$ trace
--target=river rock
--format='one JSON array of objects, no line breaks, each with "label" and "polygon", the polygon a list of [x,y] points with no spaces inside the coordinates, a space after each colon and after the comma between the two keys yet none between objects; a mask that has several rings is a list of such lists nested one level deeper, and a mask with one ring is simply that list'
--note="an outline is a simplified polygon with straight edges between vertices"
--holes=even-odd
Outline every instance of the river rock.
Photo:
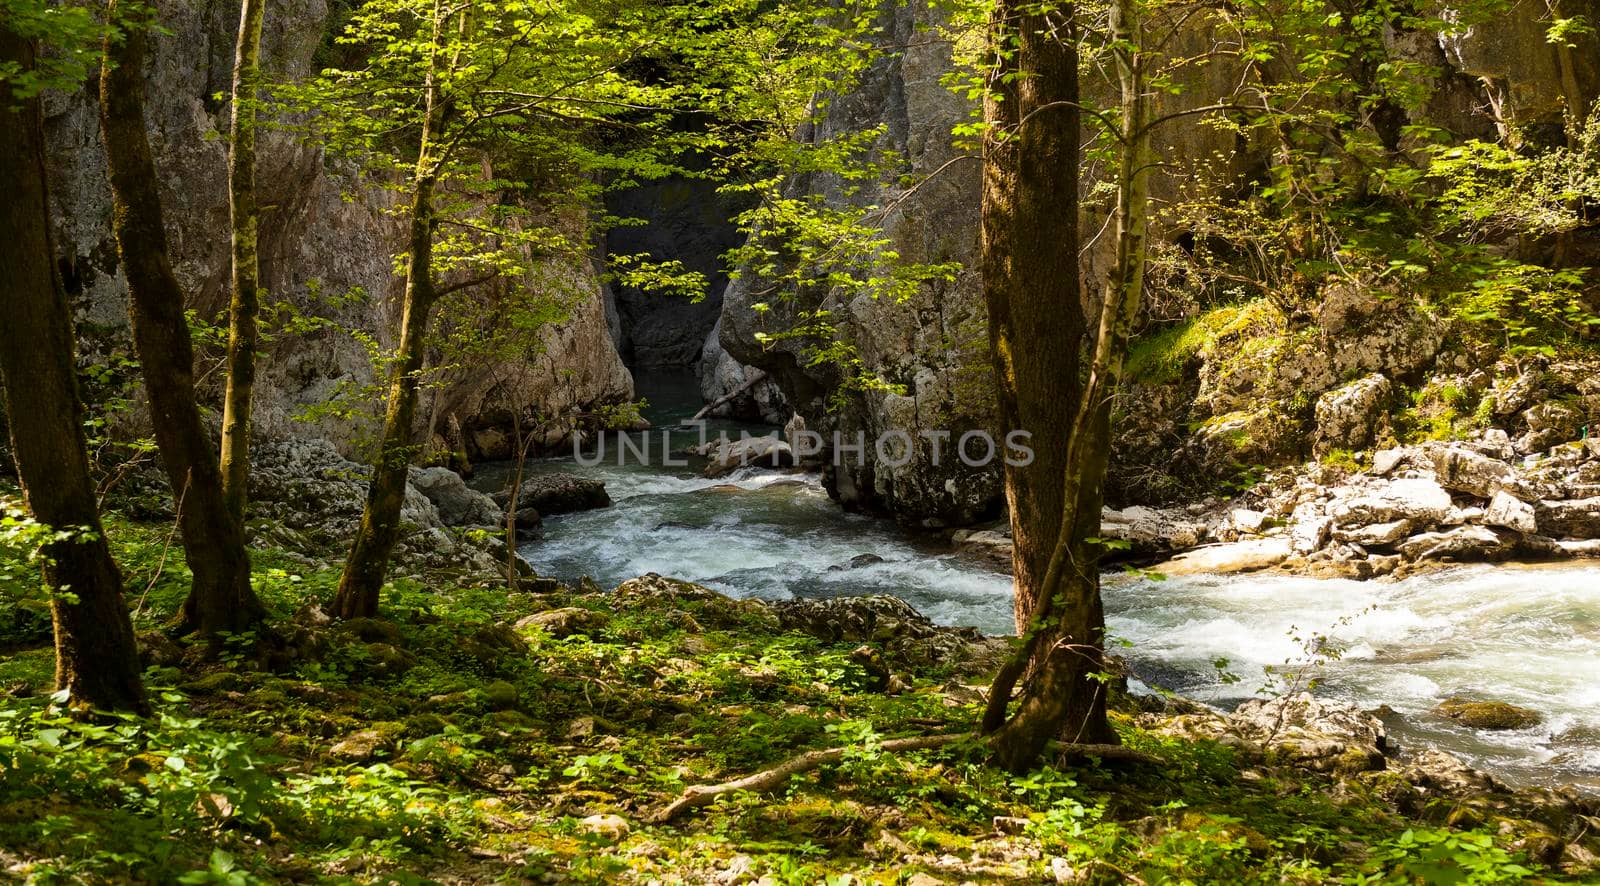
[{"label": "river rock", "polygon": [[703,473],[705,477],[714,479],[726,476],[742,467],[751,466],[768,468],[791,467],[795,464],[793,451],[788,444],[774,436],[761,436],[722,441],[708,452],[710,462]]},{"label": "river rock", "polygon": [[1200,547],[1183,553],[1159,565],[1156,569],[1165,575],[1230,574],[1258,571],[1276,566],[1287,560],[1294,552],[1290,539],[1271,537]]},{"label": "river rock", "polygon": [[1419,526],[1437,525],[1447,517],[1453,505],[1450,495],[1437,481],[1425,478],[1405,478],[1387,482],[1363,490],[1355,491],[1346,498],[1335,500],[1330,507],[1330,514],[1339,526],[1345,527],[1408,520]]},{"label": "river rock", "polygon": [[1385,523],[1381,523],[1336,530],[1333,535],[1340,541],[1367,547],[1388,547],[1410,536],[1413,530],[1412,521],[1404,519]]},{"label": "river rock", "polygon": [[1398,550],[1409,561],[1432,560],[1476,561],[1505,559],[1516,549],[1515,540],[1501,535],[1492,529],[1480,526],[1461,526],[1441,532],[1432,532],[1414,536],[1399,545]]},{"label": "river rock", "polygon": [[869,642],[880,646],[888,662],[895,667],[924,668],[931,666],[960,664],[975,659],[1003,655],[1005,641],[985,637],[972,628],[949,628],[938,626],[900,598],[886,595],[867,596],[777,601],[769,604],[783,629],[805,633],[828,642]]},{"label": "river rock", "polygon": [[1503,702],[1483,701],[1452,697],[1440,703],[1436,708],[1437,712],[1468,727],[1486,730],[1514,730],[1530,728],[1540,724],[1544,718],[1536,711]]},{"label": "river rock", "polygon": [[1600,496],[1584,499],[1561,501],[1540,501],[1535,504],[1535,514],[1538,531],[1545,536],[1579,539],[1600,539]]},{"label": "river rock", "polygon": [[1182,550],[1194,547],[1207,535],[1206,525],[1188,519],[1188,514],[1180,509],[1156,509],[1139,505],[1121,510],[1107,509],[1102,510],[1100,537],[1130,542],[1134,553],[1142,554]]},{"label": "river rock", "polygon": [[1519,486],[1518,479],[1512,467],[1504,461],[1477,452],[1464,446],[1452,445],[1439,445],[1428,448],[1427,452],[1439,484],[1447,489],[1465,492],[1479,498],[1487,498],[1502,490],[1514,490]]},{"label": "river rock", "polygon": [[1007,530],[979,530],[961,529],[952,533],[951,540],[958,550],[977,556],[988,561],[998,568],[1009,572],[1013,566],[1014,539]]},{"label": "river rock", "polygon": [[410,483],[433,503],[438,510],[442,522],[448,526],[494,527],[504,523],[504,515],[500,507],[488,495],[469,488],[459,474],[445,467],[432,467],[421,469],[413,469],[410,474]]},{"label": "river rock", "polygon": [[1370,476],[1385,477],[1389,475],[1405,462],[1411,452],[1404,448],[1393,448],[1376,451],[1373,455],[1371,465],[1367,472]]},{"label": "river rock", "polygon": [[1227,718],[1240,734],[1258,743],[1272,755],[1298,765],[1321,771],[1357,772],[1383,768],[1387,739],[1385,727],[1377,718],[1352,705],[1318,698],[1303,691],[1294,695],[1268,699],[1254,699],[1244,702]]},{"label": "river rock", "polygon": [[1392,387],[1390,380],[1381,373],[1374,373],[1321,395],[1315,403],[1316,437],[1314,449],[1320,455],[1335,449],[1355,450],[1364,448],[1372,442],[1378,423],[1385,414]]},{"label": "river rock", "polygon": [[[520,523],[522,509],[531,508],[544,516],[589,510],[609,506],[612,502],[602,481],[574,474],[554,473],[533,475],[525,479],[517,498]],[[502,507],[508,506],[511,492],[507,489],[495,494],[493,500]]]},{"label": "river rock", "polygon": [[1482,520],[1486,525],[1502,527],[1530,535],[1538,532],[1538,527],[1535,510],[1533,506],[1503,491],[1497,491],[1484,512]]},{"label": "river rock", "polygon": [[1332,517],[1320,516],[1306,516],[1294,521],[1290,530],[1290,541],[1295,553],[1306,554],[1322,549],[1330,538],[1334,523]]}]

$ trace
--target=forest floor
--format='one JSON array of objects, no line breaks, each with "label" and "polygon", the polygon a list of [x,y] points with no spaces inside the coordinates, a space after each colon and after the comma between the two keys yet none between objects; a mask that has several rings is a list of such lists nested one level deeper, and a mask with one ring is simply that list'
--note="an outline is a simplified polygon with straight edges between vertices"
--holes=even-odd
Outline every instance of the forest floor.
[{"label": "forest floor", "polygon": [[[282,551],[256,552],[256,582],[287,645],[262,662],[256,637],[235,637],[219,660],[158,642],[146,674],[158,715],[87,723],[61,717],[50,701],[52,654],[33,609],[17,605],[0,622],[10,649],[0,668],[0,877],[43,882],[285,882],[1040,883],[1481,883],[1586,879],[1568,862],[1561,873],[1540,863],[1561,858],[1522,821],[1471,812],[1458,798],[1395,806],[1391,783],[1380,777],[1337,777],[1246,759],[1226,745],[1163,735],[1125,701],[1113,715],[1124,744],[1159,758],[1159,765],[1075,759],[1017,777],[987,765],[981,746],[967,741],[921,752],[884,752],[883,739],[972,730],[987,675],[931,666],[906,674],[910,686],[890,695],[846,645],[779,630],[764,606],[717,599],[639,601],[618,612],[603,595],[510,593],[503,583],[472,584],[449,576],[398,582],[383,600],[383,619],[326,625],[306,603],[330,599],[338,573]],[[142,632],[164,625],[182,599],[188,576],[165,527],[114,520],[109,528]],[[842,759],[767,793],[730,793],[667,824],[653,818],[689,785],[738,778],[809,749],[849,746]],[[0,552],[0,584],[26,587],[31,567]],[[511,627],[528,615],[556,610],[542,626]]]}]

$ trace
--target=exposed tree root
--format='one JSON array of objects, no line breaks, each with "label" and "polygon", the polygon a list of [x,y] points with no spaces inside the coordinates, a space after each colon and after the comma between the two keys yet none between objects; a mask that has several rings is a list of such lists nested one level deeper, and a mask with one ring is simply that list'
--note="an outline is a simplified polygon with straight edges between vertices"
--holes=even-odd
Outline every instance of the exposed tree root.
[{"label": "exposed tree root", "polygon": [[[768,791],[783,786],[792,776],[817,769],[821,766],[839,762],[851,748],[837,747],[803,753],[771,768],[737,779],[713,785],[692,785],[679,798],[661,810],[653,819],[659,823],[671,821],[689,810],[711,804],[719,795],[740,791]],[[1065,743],[1051,746],[1051,752],[1067,757],[1086,757],[1157,764],[1163,761],[1151,755],[1118,745]],[[968,732],[922,736],[884,740],[880,746],[882,751],[892,753],[932,749],[976,738],[976,734]]]}]

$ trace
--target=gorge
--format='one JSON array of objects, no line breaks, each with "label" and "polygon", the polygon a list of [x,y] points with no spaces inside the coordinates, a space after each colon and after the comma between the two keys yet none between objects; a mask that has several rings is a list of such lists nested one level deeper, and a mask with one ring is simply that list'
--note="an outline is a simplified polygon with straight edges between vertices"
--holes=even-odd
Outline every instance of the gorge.
[{"label": "gorge", "polygon": [[[221,635],[180,621],[198,564],[181,529],[190,489],[164,462],[128,310],[130,249],[104,148],[101,55],[135,25],[78,2],[0,0],[6,119],[40,127],[40,170],[0,153],[8,183],[43,180],[54,283],[77,338],[78,392],[84,455],[99,526],[48,526],[22,440],[36,415],[0,415],[0,871],[30,882],[1057,882],[1590,882],[1600,861],[1600,66],[1598,0],[1432,5],[1340,0],[1246,4],[899,2],[285,0],[266,7],[257,178],[263,301],[244,532],[264,619]],[[238,7],[152,0],[143,112],[204,427],[220,436],[233,286],[229,127]],[[55,578],[74,546],[99,544],[114,558],[149,706],[112,712],[69,692],[62,614],[93,590]],[[1075,301],[990,329],[997,273],[1028,258],[1003,249],[994,196],[1009,187],[1040,215],[1022,229],[1081,275]],[[1069,221],[1002,159],[1013,135],[1067,110],[1078,181]],[[959,458],[954,441],[1019,433],[1052,458],[1094,447],[1104,477],[1070,460],[1064,488],[1089,492],[1053,506],[1007,460]],[[1060,723],[1023,767],[1008,764],[996,728],[1091,685],[1109,739]],[[399,527],[374,581],[376,613],[341,609],[353,543],[378,525]],[[1049,85],[1025,46],[1035,37],[1071,59],[1071,93],[1002,126],[1006,100]],[[1029,383],[1054,427],[1013,427],[1018,386]],[[1130,265],[1143,293],[1119,346],[1114,306]],[[2,335],[8,392],[31,385],[25,346]],[[415,373],[397,356],[419,308],[429,327]],[[1071,373],[1031,379],[1028,358],[1071,352]],[[1150,230],[1130,232],[1130,195],[1148,192]],[[1051,684],[1047,664],[1077,657],[1086,673]],[[1136,134],[1157,159],[1128,175]],[[34,309],[20,276],[4,296]]]}]

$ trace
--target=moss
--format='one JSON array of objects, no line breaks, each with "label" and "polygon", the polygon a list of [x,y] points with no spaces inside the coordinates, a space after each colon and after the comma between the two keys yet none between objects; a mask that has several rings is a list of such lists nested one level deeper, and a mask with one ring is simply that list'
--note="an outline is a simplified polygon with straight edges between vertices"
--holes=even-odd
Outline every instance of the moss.
[{"label": "moss", "polygon": [[1542,718],[1536,711],[1503,702],[1481,701],[1458,698],[1449,698],[1436,707],[1439,713],[1471,728],[1487,730],[1512,730],[1530,728],[1542,722]]}]

